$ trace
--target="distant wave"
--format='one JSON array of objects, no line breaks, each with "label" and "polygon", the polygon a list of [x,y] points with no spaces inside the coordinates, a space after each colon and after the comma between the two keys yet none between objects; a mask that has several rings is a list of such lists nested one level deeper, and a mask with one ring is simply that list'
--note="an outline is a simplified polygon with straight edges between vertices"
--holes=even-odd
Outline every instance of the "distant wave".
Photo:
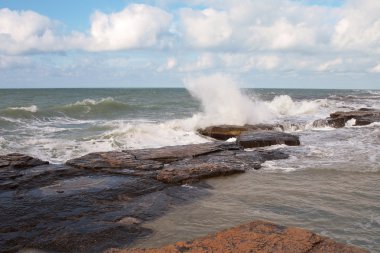
[{"label": "distant wave", "polygon": [[35,105],[30,105],[32,106],[22,107],[10,107],[0,110],[0,116],[5,117],[4,120],[8,121],[12,121],[12,119],[25,118],[30,118],[34,116],[38,111],[38,107]]},{"label": "distant wave", "polygon": [[8,110],[24,111],[25,111],[34,113],[38,111],[38,107],[35,105],[30,105],[32,106],[24,107],[10,107],[5,110]]},{"label": "distant wave", "polygon": [[65,105],[56,109],[63,112],[68,116],[72,116],[74,117],[87,115],[96,116],[105,116],[105,114],[110,114],[128,110],[132,109],[132,106],[122,102],[117,101],[110,97],[106,97],[108,98],[103,98],[99,100],[90,99],[86,99]]}]

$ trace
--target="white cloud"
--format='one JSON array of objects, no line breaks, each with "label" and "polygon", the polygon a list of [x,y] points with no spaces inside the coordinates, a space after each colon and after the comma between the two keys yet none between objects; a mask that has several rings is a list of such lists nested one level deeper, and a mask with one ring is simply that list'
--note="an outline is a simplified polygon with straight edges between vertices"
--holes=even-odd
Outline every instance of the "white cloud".
[{"label": "white cloud", "polygon": [[171,23],[171,14],[152,6],[140,4],[133,4],[130,5],[120,12],[112,13],[108,15],[99,11],[95,12],[91,17],[90,42],[89,48],[84,48],[93,51],[115,50],[150,47],[156,44],[161,34],[167,32]]},{"label": "white cloud", "polygon": [[57,23],[48,18],[32,11],[15,11],[7,9],[0,9],[0,51],[7,53],[22,53],[30,51],[50,52],[80,49],[87,51],[107,51],[151,47],[156,46],[162,34],[168,31],[172,18],[170,14],[158,8],[152,6],[140,4],[133,4],[128,6],[120,12],[112,13],[108,15],[99,11],[95,12],[91,18],[91,25],[88,34],[79,32],[72,32],[66,35],[55,33]]},{"label": "white cloud", "polygon": [[14,68],[26,66],[28,66],[33,63],[32,62],[28,57],[20,56],[14,56],[0,55],[0,69]]},{"label": "white cloud", "polygon": [[227,13],[223,11],[219,11],[209,8],[204,10],[200,11],[189,9],[185,9],[181,11],[181,18],[183,25],[183,31],[187,40],[189,44],[195,47],[210,47],[217,46],[229,39],[232,33],[232,27],[230,26]]},{"label": "white cloud", "polygon": [[54,26],[54,22],[48,18],[32,11],[13,11],[6,8],[4,9],[0,9],[0,51],[3,51],[11,53],[18,53],[33,50],[48,51],[57,49],[59,46],[57,42],[52,29]]},{"label": "white cloud", "polygon": [[[106,60],[108,54],[95,54],[104,65],[130,68],[146,69],[156,72],[196,72],[225,71],[242,74],[259,71],[272,72],[299,72],[306,71],[329,72],[378,72],[378,60],[380,52],[380,0],[346,0],[345,4],[338,7],[318,6],[307,4],[303,1],[277,0],[190,0],[185,3],[188,8],[178,9],[169,7],[163,3],[161,8],[145,4],[130,4],[119,12],[109,13],[98,11],[91,14],[89,27],[83,31],[70,31],[64,35],[60,29],[60,23],[35,12],[0,9],[0,54],[9,56],[0,58],[0,66],[18,66],[26,62],[24,58],[8,58],[13,54],[57,52],[58,51],[69,52],[73,50],[97,52],[139,49],[153,49],[159,51],[154,54],[142,50],[128,55],[128,58],[112,53],[113,59]],[[141,62],[135,59],[140,57],[147,59]],[[175,5],[179,1],[170,1]]]},{"label": "white cloud", "polygon": [[367,51],[372,49],[380,53],[380,1],[376,0],[350,0],[347,4],[341,11],[341,19],[335,24],[335,31],[332,37],[332,44],[339,49],[348,49],[363,50]]},{"label": "white cloud", "polygon": [[201,54],[196,60],[196,61],[188,63],[181,67],[179,67],[179,70],[183,72],[189,72],[206,70],[211,68],[215,66],[215,60],[213,55],[209,53],[203,53],[205,54]]},{"label": "white cloud", "polygon": [[370,72],[376,73],[380,73],[380,64],[377,65],[370,69]]},{"label": "white cloud", "polygon": [[165,64],[158,67],[157,70],[159,72],[165,71],[166,70],[170,70],[174,69],[177,65],[178,64],[177,59],[173,57],[170,57],[166,59],[166,63]]},{"label": "white cloud", "polygon": [[331,70],[335,67],[341,65],[343,62],[344,61],[340,58],[336,58],[336,59],[329,61],[323,63],[318,66],[317,69],[319,71],[327,71]]},{"label": "white cloud", "polygon": [[252,35],[248,40],[253,48],[265,49],[269,48],[275,50],[280,49],[299,48],[310,47],[314,45],[316,36],[315,31],[311,28],[307,27],[307,25],[302,23],[298,24],[291,24],[288,20],[284,19],[280,19],[273,24],[269,26],[265,26],[257,25],[250,27],[250,33]]}]

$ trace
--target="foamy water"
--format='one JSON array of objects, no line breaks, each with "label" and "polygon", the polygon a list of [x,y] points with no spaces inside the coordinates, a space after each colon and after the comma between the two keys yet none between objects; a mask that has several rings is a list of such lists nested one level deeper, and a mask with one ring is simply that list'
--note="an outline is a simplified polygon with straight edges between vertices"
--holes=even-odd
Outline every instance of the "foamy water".
[{"label": "foamy water", "polygon": [[[186,89],[86,89],[72,90],[68,89],[48,90],[2,90],[0,103],[1,147],[0,153],[21,152],[57,163],[95,151],[103,151],[155,147],[205,142],[210,140],[196,134],[196,129],[217,124],[248,124],[281,122],[288,126],[285,131],[298,131],[311,128],[313,120],[327,116],[330,112],[340,109],[347,110],[350,105],[335,98],[346,96],[351,99],[350,91],[324,91],[316,96],[311,91],[283,90],[239,90],[233,78],[220,74],[188,79],[184,82]],[[377,94],[366,93],[366,99]]]}]

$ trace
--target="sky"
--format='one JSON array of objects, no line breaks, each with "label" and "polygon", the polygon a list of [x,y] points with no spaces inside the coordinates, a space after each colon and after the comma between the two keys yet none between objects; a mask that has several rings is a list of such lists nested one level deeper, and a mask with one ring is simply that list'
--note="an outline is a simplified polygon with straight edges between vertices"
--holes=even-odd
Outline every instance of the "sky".
[{"label": "sky", "polygon": [[380,0],[183,0],[156,0],[138,1],[116,0],[45,1],[41,0],[0,0],[0,88],[35,88],[112,87],[183,87],[183,81],[187,78],[220,73],[228,74],[238,81],[241,87],[274,88],[380,89]]}]

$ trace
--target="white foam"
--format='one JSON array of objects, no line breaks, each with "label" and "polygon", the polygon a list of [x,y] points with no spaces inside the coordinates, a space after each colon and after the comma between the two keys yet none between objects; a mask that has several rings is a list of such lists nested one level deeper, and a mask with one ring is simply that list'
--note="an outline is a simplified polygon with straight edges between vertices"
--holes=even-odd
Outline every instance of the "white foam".
[{"label": "white foam", "polygon": [[26,111],[34,113],[38,111],[38,107],[36,105],[32,105],[28,107],[11,107],[7,109],[13,110]]},{"label": "white foam", "polygon": [[291,167],[286,167],[280,166],[274,161],[267,161],[263,163],[262,162],[262,167],[261,169],[269,171],[276,171],[291,172],[295,171],[298,169]]},{"label": "white foam", "polygon": [[351,127],[355,125],[356,123],[356,119],[352,119],[348,120],[345,124],[345,127]]},{"label": "white foam", "polygon": [[115,100],[111,97],[106,97],[108,98],[103,98],[97,101],[98,100],[90,99],[85,99],[81,101],[78,101],[74,103],[66,105],[66,107],[81,105],[84,106],[89,106],[98,104],[106,102],[112,102]]},{"label": "white foam", "polygon": [[275,115],[262,103],[257,103],[251,100],[246,96],[242,94],[235,81],[229,76],[222,74],[213,74],[215,75],[203,76],[185,80],[185,87],[187,88],[191,95],[200,101],[202,106],[202,112],[193,116],[192,120],[188,121],[188,123],[193,123],[193,128],[198,127],[203,127],[211,125],[224,124],[231,124],[242,125],[247,123],[252,124],[269,121]]},{"label": "white foam", "polygon": [[293,100],[290,96],[286,95],[282,95],[278,96],[276,96],[273,100],[269,102],[265,102],[265,103],[272,111],[278,115],[290,115],[292,116],[306,114],[314,114],[319,111],[320,107],[323,106],[327,107],[327,101],[325,100],[321,100],[307,101],[305,100],[297,102],[293,101]]}]

